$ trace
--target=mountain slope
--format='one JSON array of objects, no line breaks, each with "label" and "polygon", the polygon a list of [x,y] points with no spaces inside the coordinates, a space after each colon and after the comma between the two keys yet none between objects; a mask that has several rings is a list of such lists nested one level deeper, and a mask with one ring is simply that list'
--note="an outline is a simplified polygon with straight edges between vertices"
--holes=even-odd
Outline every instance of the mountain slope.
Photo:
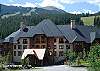
[{"label": "mountain slope", "polygon": [[40,22],[45,19],[49,19],[55,23],[55,24],[59,25],[68,24],[70,23],[70,19],[72,18],[76,19],[77,23],[75,24],[80,24],[80,17],[77,15],[71,14],[64,11],[60,9],[50,6],[41,8],[36,7],[34,8],[28,7],[24,8],[26,7],[21,7],[11,6],[1,5],[1,9],[0,14],[1,14],[0,21],[0,34],[1,38],[4,38],[13,32],[19,29],[20,25],[20,22],[24,22],[25,25],[30,25],[30,26],[34,25],[34,26],[38,24]]},{"label": "mountain slope", "polygon": [[33,8],[29,7],[25,7],[27,8],[22,7],[12,6],[8,6],[0,4],[1,11],[0,12],[1,15],[9,14],[13,14],[17,12],[24,13],[30,12],[29,11]]},{"label": "mountain slope", "polygon": [[100,11],[96,13],[94,14],[96,15],[100,15]]},{"label": "mountain slope", "polygon": [[36,7],[32,9],[35,13],[40,14],[61,14],[59,13],[63,14],[61,13],[66,13],[66,12],[57,8],[53,9],[53,7],[52,7],[49,9],[48,7],[42,8],[41,8]]},{"label": "mountain slope", "polygon": [[43,7],[40,8],[36,7],[35,8],[29,7],[22,7],[12,6],[8,6],[0,4],[1,11],[0,12],[1,15],[9,14],[13,14],[17,12],[19,12],[23,14],[29,13],[30,12],[38,14],[55,14],[66,13],[66,12],[62,10],[55,7],[50,6],[46,7],[41,8]]}]

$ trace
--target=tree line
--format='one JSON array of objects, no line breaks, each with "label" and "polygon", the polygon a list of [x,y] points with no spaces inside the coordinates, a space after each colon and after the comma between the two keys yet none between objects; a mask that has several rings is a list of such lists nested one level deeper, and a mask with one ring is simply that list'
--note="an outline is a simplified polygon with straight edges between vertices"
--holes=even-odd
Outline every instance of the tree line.
[{"label": "tree line", "polygon": [[77,20],[76,21],[76,24],[80,24],[83,25],[83,22],[81,20],[79,15],[67,14],[68,13],[56,14],[37,14],[31,13],[31,15],[25,16],[24,16],[21,14],[19,14],[15,16],[11,16],[7,18],[6,17],[2,19],[0,16],[0,37],[3,38],[7,37],[8,35],[17,30],[20,28],[20,22],[24,22],[25,25],[30,26],[34,26],[38,24],[40,22],[45,19],[49,19],[55,23],[57,25],[59,25],[70,24],[70,20],[73,19]]},{"label": "tree line", "polygon": [[99,16],[95,16],[94,21],[94,25],[100,27],[100,17]]}]

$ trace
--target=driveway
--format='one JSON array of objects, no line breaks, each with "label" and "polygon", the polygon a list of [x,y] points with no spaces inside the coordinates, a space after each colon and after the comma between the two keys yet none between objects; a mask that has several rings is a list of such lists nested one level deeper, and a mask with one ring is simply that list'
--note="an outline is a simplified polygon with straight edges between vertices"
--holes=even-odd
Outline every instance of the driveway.
[{"label": "driveway", "polygon": [[23,70],[20,71],[87,71],[87,69],[86,68],[76,67],[72,67],[64,65],[60,65],[58,66],[54,66],[42,67],[37,68],[36,66],[36,69]]}]

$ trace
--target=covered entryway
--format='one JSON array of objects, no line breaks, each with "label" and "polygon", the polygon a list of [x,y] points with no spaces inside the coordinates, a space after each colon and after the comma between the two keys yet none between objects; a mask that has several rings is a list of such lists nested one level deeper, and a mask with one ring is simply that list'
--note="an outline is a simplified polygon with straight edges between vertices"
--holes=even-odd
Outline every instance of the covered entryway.
[{"label": "covered entryway", "polygon": [[36,65],[37,66],[43,65],[43,60],[46,49],[25,49],[23,54],[22,55],[21,59],[24,59],[29,56],[29,62],[32,66]]}]

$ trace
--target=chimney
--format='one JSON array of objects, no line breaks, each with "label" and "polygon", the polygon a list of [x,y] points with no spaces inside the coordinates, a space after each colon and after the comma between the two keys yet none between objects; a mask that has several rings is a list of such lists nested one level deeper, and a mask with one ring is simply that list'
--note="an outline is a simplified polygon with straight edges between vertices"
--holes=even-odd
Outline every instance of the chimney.
[{"label": "chimney", "polygon": [[20,29],[23,30],[26,26],[25,27],[24,22],[20,22]]},{"label": "chimney", "polygon": [[71,29],[74,29],[76,27],[75,22],[75,20],[71,20]]}]

